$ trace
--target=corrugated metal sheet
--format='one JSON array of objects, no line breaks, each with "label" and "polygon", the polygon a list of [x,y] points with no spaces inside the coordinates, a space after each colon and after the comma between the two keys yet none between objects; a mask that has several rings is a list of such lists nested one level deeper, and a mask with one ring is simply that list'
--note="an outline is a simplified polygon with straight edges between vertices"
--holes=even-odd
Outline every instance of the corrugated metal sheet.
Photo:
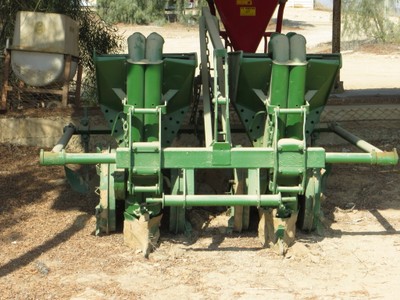
[{"label": "corrugated metal sheet", "polygon": [[288,0],[286,4],[286,7],[296,7],[309,8],[313,8],[313,5],[314,1],[312,0]]}]

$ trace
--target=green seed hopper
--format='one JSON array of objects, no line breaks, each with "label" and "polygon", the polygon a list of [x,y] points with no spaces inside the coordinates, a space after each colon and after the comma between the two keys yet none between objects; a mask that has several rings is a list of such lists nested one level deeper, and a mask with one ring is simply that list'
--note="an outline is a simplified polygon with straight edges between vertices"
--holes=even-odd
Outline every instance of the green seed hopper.
[{"label": "green seed hopper", "polygon": [[[50,152],[42,151],[40,159],[42,165],[96,164],[100,178],[100,200],[96,210],[98,234],[116,231],[118,220],[124,218],[124,240],[128,245],[141,249],[147,256],[159,239],[159,225],[164,212],[169,211],[169,230],[175,233],[190,232],[190,225],[186,217],[187,210],[197,206],[230,206],[231,216],[227,229],[238,231],[248,229],[250,221],[250,207],[257,207],[259,214],[258,234],[264,245],[278,245],[281,252],[294,241],[296,227],[310,232],[317,228],[320,214],[320,199],[327,166],[336,163],[359,163],[385,165],[398,163],[397,151],[385,152],[356,137],[337,125],[332,125],[330,129],[364,151],[359,153],[331,153],[320,147],[312,147],[312,138],[340,67],[340,54],[310,55],[306,54],[305,37],[294,33],[271,35],[267,53],[251,53],[240,51],[240,45],[232,52],[228,52],[222,42],[216,20],[206,8],[199,22],[201,54],[200,74],[195,81],[197,54],[166,54],[162,52],[163,38],[156,33],[146,37],[137,32],[128,39],[129,55],[100,55],[95,57],[99,104],[109,126],[109,131],[115,139],[115,144],[95,153],[67,153],[64,149],[71,135],[80,131],[72,125],[66,129],[59,145]],[[211,171],[230,170],[232,188],[220,194],[200,194],[196,189],[196,176],[199,169]],[[189,107],[196,120],[201,119],[204,147],[177,146],[173,142],[187,118]],[[251,146],[234,143],[231,120],[234,115],[238,116]],[[253,13],[257,10],[245,9],[246,13]],[[193,92],[201,90],[201,96]]]}]

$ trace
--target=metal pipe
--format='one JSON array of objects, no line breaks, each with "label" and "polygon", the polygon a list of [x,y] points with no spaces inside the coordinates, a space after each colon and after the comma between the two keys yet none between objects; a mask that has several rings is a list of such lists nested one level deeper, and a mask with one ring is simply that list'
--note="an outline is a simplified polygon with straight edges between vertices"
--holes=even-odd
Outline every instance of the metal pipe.
[{"label": "metal pipe", "polygon": [[152,63],[161,61],[162,59],[163,48],[164,40],[162,36],[155,32],[153,32],[147,37],[146,41],[145,54],[145,58]]},{"label": "metal pipe", "polygon": [[281,194],[276,194],[272,195],[165,195],[161,198],[146,198],[146,203],[161,203],[165,206],[230,206],[234,205],[249,206],[260,206],[277,207],[284,203],[291,203],[297,201],[297,197],[282,197]]},{"label": "metal pipe", "polygon": [[280,113],[289,114],[300,114],[304,113],[304,109],[302,108],[280,108],[278,107],[274,110],[277,111]]},{"label": "metal pipe", "polygon": [[160,186],[157,184],[153,186],[133,186],[133,191],[135,192],[139,192],[156,193],[160,193]]},{"label": "metal pipe", "polygon": [[332,53],[340,53],[341,47],[341,0],[333,0],[333,6],[332,27]]},{"label": "metal pipe", "polygon": [[128,48],[129,58],[133,61],[137,62],[143,60],[145,57],[145,51],[146,39],[145,37],[142,33],[136,32],[127,38]]},{"label": "metal pipe", "polygon": [[202,16],[204,16],[205,21],[207,30],[209,34],[211,41],[213,45],[214,49],[225,49],[220,37],[219,30],[215,16],[211,15],[210,11],[205,7],[203,7],[202,12]]},{"label": "metal pipe", "polygon": [[[127,68],[126,87],[127,91],[126,95],[127,99],[127,104],[131,107],[144,108],[144,95],[145,73],[145,65],[140,63],[140,61],[135,61],[128,59],[127,62]],[[136,141],[141,141],[143,137],[143,125],[144,115],[133,115],[130,125],[130,138]],[[143,49],[139,49],[135,55],[139,56],[138,59],[140,58],[142,54]],[[139,34],[136,38],[139,40],[142,38]],[[129,113],[124,109],[124,110],[129,116]]]},{"label": "metal pipe", "polygon": [[[162,103],[162,94],[163,72],[163,64],[162,57],[164,40],[161,35],[154,32],[146,38],[146,60],[150,61],[146,66],[145,72],[144,93],[144,109],[153,109]],[[159,137],[159,117],[157,114],[147,113],[144,116],[144,130],[143,134],[144,141],[149,142],[157,141]]]},{"label": "metal pipe", "polygon": [[162,93],[163,71],[163,64],[160,59],[159,63],[153,63],[146,66],[145,75],[144,106],[143,110],[155,110],[157,114],[151,113],[145,113],[144,118],[144,128],[143,135],[144,141],[149,142],[153,142],[159,140],[159,117],[157,113],[160,112],[161,114],[161,110],[155,108],[162,103]]},{"label": "metal pipe", "polygon": [[[292,110],[297,107],[302,107],[305,103],[305,93],[307,65],[306,56],[306,39],[301,35],[293,33],[289,33],[287,34],[289,41],[289,48],[290,61],[292,64],[289,70],[289,86],[287,104],[288,110]],[[285,137],[289,138],[293,138],[301,140],[305,139],[303,131],[303,122],[304,118],[302,108],[299,113],[291,114],[287,116],[286,123],[286,130]]]},{"label": "metal pipe", "polygon": [[[276,190],[279,192],[288,193],[299,193],[303,192],[303,188],[300,184],[300,186],[278,186]],[[297,175],[299,174],[297,171]]]},{"label": "metal pipe", "polygon": [[78,164],[88,164],[109,163],[116,163],[116,153],[65,153],[64,149],[59,152],[49,152],[42,149],[40,152],[40,165],[55,165]]},{"label": "metal pipe", "polygon": [[[272,55],[273,62],[269,89],[270,103],[283,109],[288,107],[289,74],[289,66],[286,65],[290,58],[289,47],[289,40],[287,36],[282,34],[272,34],[269,45],[270,49],[269,50]],[[276,140],[277,140],[285,136],[285,132],[287,116],[286,114],[280,114],[277,119],[277,135]]]},{"label": "metal pipe", "polygon": [[[67,153],[63,150],[60,152],[49,152],[42,149],[40,153],[40,165],[47,165],[85,164],[116,163],[116,159],[117,153]],[[396,148],[392,152],[387,152],[355,153],[334,153],[336,152],[325,153],[325,163],[357,163],[383,165],[397,165],[399,160]],[[192,151],[174,151],[170,153],[166,150],[163,151],[164,159],[164,164],[161,166],[165,168],[186,167],[183,161],[190,162],[192,168],[213,167],[211,163],[206,163],[212,160],[211,155],[202,155],[196,165],[193,165],[194,159],[199,153],[192,148]],[[263,151],[245,151],[243,155],[235,156],[236,151],[231,150],[232,158],[232,164],[227,167],[237,167],[241,168],[252,167],[263,167],[268,168],[273,166],[273,162],[271,150],[263,149]],[[251,153],[252,158],[257,157],[250,166],[247,158]],[[314,165],[310,165],[314,160],[310,160],[309,167],[319,167],[318,162],[314,162]],[[181,160],[175,160],[179,156]]]},{"label": "metal pipe", "polygon": [[[340,53],[341,51],[341,6],[342,0],[333,0],[333,4],[332,25],[332,53]],[[335,80],[334,89],[338,91],[343,91],[343,82],[341,82],[340,77],[340,69],[339,69]]]},{"label": "metal pipe", "polygon": [[212,118],[210,98],[210,85],[209,78],[208,61],[207,52],[208,46],[206,40],[207,31],[206,24],[206,19],[203,15],[199,20],[200,49],[201,63],[201,69],[200,71],[202,84],[203,100],[203,112],[204,132],[205,146],[210,147],[212,143]]},{"label": "metal pipe", "polygon": [[64,132],[63,134],[57,143],[53,148],[51,151],[56,153],[62,151],[66,146],[70,140],[72,136],[76,131],[76,129],[74,125],[70,123],[70,124],[65,127],[64,128]]},{"label": "metal pipe", "polygon": [[332,131],[344,139],[360,149],[366,152],[370,153],[374,151],[375,152],[383,152],[382,150],[365,141],[354,135],[338,125],[339,124],[332,123],[328,126]]},{"label": "metal pipe", "polygon": [[396,149],[391,152],[377,152],[373,151],[370,153],[337,153],[333,152],[325,154],[325,160],[327,164],[336,163],[358,163],[362,164],[383,165],[397,165],[399,160],[398,155]]},{"label": "metal pipe", "polygon": [[139,114],[158,114],[160,111],[160,109],[156,107],[157,108],[138,108],[132,107],[134,108],[131,108],[132,113]]},{"label": "metal pipe", "polygon": [[326,163],[367,163],[365,164],[371,163],[372,165],[373,160],[374,160],[371,153],[340,153],[332,152],[330,153],[326,153],[325,158],[326,156]]},{"label": "metal pipe", "polygon": [[286,0],[280,0],[279,2],[279,6],[278,10],[276,26],[276,32],[278,32],[280,33],[282,28],[283,18],[284,9],[285,9]]}]

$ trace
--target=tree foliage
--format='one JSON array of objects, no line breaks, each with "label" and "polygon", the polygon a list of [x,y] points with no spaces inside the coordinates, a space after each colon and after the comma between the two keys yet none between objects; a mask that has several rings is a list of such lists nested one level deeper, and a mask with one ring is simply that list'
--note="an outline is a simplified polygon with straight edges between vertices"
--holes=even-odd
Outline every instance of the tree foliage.
[{"label": "tree foliage", "polygon": [[[105,20],[111,23],[118,23],[141,24],[146,25],[155,22],[164,23],[166,19],[165,12],[166,9],[173,13],[177,17],[173,19],[183,23],[188,22],[188,18],[185,14],[185,9],[189,8],[189,0],[97,0],[98,11],[100,16]],[[198,0],[197,3],[199,7],[207,5],[207,0]]]},{"label": "tree foliage", "polygon": [[343,35],[354,39],[359,37],[381,43],[393,43],[400,42],[400,26],[399,17],[391,13],[391,11],[395,12],[395,5],[398,0],[342,0],[343,24]]},{"label": "tree foliage", "polygon": [[107,21],[113,23],[125,23],[148,24],[157,20],[164,19],[164,10],[168,0],[97,0],[97,3],[99,15]]}]

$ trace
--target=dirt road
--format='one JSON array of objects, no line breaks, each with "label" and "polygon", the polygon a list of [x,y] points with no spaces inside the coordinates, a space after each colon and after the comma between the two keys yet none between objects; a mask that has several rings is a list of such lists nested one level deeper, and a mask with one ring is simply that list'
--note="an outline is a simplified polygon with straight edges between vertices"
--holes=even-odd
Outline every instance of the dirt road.
[{"label": "dirt road", "polygon": [[[400,172],[399,167],[335,166],[327,183],[326,198],[323,204],[324,217],[319,232],[308,234],[298,232],[296,242],[283,257],[268,248],[261,247],[254,231],[241,234],[225,234],[227,217],[224,213],[216,214],[203,209],[198,212],[203,221],[203,229],[195,231],[192,237],[175,236],[163,231],[159,247],[148,259],[123,245],[123,237],[120,233],[99,237],[94,236],[95,222],[94,210],[99,198],[93,191],[87,198],[70,190],[61,167],[38,167],[38,147],[19,147],[7,144],[0,147],[0,299],[396,299],[400,292]],[[371,88],[375,83],[378,88],[400,88],[399,52],[384,55],[349,53],[344,55],[343,77],[345,85],[360,89]],[[162,31],[166,41],[165,46],[167,52],[197,51],[197,29],[173,25],[164,28],[141,27],[129,27],[129,30],[147,32]],[[289,19],[295,21],[303,32],[318,31],[317,21],[324,23],[322,32],[328,32],[326,21],[330,14],[310,12],[317,20],[301,23],[304,11],[295,10],[289,13]],[[398,133],[394,133],[392,138],[372,141],[386,150],[399,146]],[[373,69],[383,77],[370,78],[372,64],[382,59],[386,67]],[[354,59],[360,68],[346,69],[346,63],[351,64]],[[348,75],[347,70],[354,70],[358,75]],[[368,122],[359,122],[357,126],[368,126]],[[368,75],[368,81],[359,78]],[[348,151],[342,147],[335,151]]]}]

